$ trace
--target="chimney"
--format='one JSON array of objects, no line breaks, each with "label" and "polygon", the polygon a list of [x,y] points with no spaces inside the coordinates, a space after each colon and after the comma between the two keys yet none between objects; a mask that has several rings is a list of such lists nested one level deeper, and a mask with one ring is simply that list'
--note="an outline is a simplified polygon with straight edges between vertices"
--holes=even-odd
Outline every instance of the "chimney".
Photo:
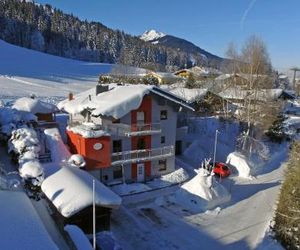
[{"label": "chimney", "polygon": [[105,92],[109,90],[109,86],[108,85],[104,85],[98,84],[96,86],[96,95],[100,94],[101,93]]},{"label": "chimney", "polygon": [[74,99],[73,94],[71,91],[68,96],[68,100],[70,101]]}]

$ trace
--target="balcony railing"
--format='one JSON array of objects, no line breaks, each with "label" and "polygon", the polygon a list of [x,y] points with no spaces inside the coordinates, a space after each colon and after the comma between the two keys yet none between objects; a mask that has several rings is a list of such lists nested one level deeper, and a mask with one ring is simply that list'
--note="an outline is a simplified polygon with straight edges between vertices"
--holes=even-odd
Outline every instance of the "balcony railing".
[{"label": "balcony railing", "polygon": [[111,134],[117,135],[120,136],[124,136],[131,137],[129,136],[149,135],[154,134],[161,133],[161,128],[160,123],[144,124],[135,124],[131,125],[123,124],[118,123],[120,124],[113,124],[103,125],[104,128]]},{"label": "balcony railing", "polygon": [[131,163],[143,162],[146,161],[160,159],[170,157],[174,155],[174,147],[172,146],[166,146],[166,147],[150,149],[137,150],[114,153],[113,153],[111,158],[112,162],[112,165],[117,165]]}]

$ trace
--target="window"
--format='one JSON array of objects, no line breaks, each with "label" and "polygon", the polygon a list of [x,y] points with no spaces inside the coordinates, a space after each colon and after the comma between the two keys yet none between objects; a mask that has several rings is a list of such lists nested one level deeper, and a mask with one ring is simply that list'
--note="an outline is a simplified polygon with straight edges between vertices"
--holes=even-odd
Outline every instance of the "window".
[{"label": "window", "polygon": [[137,149],[140,150],[147,148],[146,147],[145,139],[143,138],[139,138],[137,142]]},{"label": "window", "polygon": [[112,122],[113,124],[117,124],[120,123],[120,119],[114,119],[113,117]]},{"label": "window", "polygon": [[144,123],[145,119],[145,113],[143,112],[137,112],[137,123]]},{"label": "window", "polygon": [[118,179],[122,178],[123,175],[122,170],[122,166],[115,166],[113,170],[113,177],[114,179]]},{"label": "window", "polygon": [[161,110],[160,115],[160,119],[162,120],[166,120],[167,118],[167,110]]},{"label": "window", "polygon": [[122,151],[122,140],[113,140],[113,153],[120,152]]},{"label": "window", "polygon": [[165,136],[161,136],[161,144],[164,144],[165,142]]},{"label": "window", "polygon": [[159,160],[159,171],[165,171],[167,168],[167,160],[165,159],[163,160]]}]

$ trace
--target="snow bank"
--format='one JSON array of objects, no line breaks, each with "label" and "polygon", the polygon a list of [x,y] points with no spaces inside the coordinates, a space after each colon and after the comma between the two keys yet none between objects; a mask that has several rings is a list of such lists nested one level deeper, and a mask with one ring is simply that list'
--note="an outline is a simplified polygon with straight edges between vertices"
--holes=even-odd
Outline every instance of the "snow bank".
[{"label": "snow bank", "polygon": [[77,250],[91,250],[93,249],[91,244],[86,236],[80,228],[74,225],[66,225],[64,228],[65,231],[68,232],[68,233],[72,240]]},{"label": "snow bank", "polygon": [[33,114],[42,113],[42,114],[46,114],[56,112],[58,111],[58,108],[53,104],[47,103],[39,100],[26,97],[22,97],[22,98],[17,99],[12,107],[14,109],[21,111],[29,112]]},{"label": "snow bank", "polygon": [[[93,201],[92,192],[92,188],[93,178],[88,172],[81,170],[77,168],[65,166],[50,176],[45,179],[41,186],[42,190],[48,198],[54,205],[63,216],[68,218],[85,208],[92,205]],[[104,207],[112,208],[116,208],[120,206],[121,202],[121,198],[100,182],[95,179],[95,201],[96,205]]]},{"label": "snow bank", "polygon": [[175,194],[175,201],[184,207],[190,210],[195,212],[206,211],[226,202],[230,201],[231,197],[230,193],[220,184],[215,181],[213,177],[207,170],[203,169],[199,169],[197,175],[192,179],[183,185],[181,187]]},{"label": "snow bank", "polygon": [[28,180],[31,181],[32,184],[36,186],[40,186],[44,179],[44,173],[43,169],[41,165],[38,161],[28,161],[19,167],[19,171],[20,175],[24,180]]},{"label": "snow bank", "polygon": [[169,174],[161,176],[160,180],[165,181],[172,183],[180,183],[186,181],[189,177],[188,173],[182,168],[180,168]]},{"label": "snow bank", "polygon": [[26,250],[35,249],[43,250],[58,249],[54,242],[52,240],[45,228],[29,199],[24,192],[0,191],[0,198],[1,202],[0,209],[0,233],[1,237],[0,244],[0,249],[22,249]]},{"label": "snow bank", "polygon": [[155,178],[153,181],[147,182],[147,185],[152,188],[160,188],[165,187],[176,184],[181,183],[189,179],[189,176],[187,172],[182,168],[180,168],[171,173],[164,175],[160,176],[159,178]]},{"label": "snow bank", "polygon": [[246,158],[245,156],[240,153],[236,152],[232,152],[234,153],[230,153],[227,158],[226,163],[233,167],[238,171],[238,175],[241,177],[247,178],[251,178],[251,171],[252,167],[250,163]]},{"label": "snow bank", "polygon": [[100,126],[92,123],[85,123],[75,126],[69,126],[68,125],[67,130],[71,131],[76,134],[78,134],[85,138],[98,138],[103,136],[107,136],[111,135],[107,132],[108,131],[102,130]]}]

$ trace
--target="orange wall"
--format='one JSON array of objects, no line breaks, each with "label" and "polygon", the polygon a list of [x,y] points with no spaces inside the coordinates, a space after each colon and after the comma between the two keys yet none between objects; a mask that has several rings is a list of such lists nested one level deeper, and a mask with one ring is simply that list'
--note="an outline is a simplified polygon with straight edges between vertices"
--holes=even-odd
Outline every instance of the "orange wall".
[{"label": "orange wall", "polygon": [[[152,122],[152,97],[148,95],[144,97],[142,102],[139,108],[135,110],[131,111],[131,123],[132,129],[134,132],[135,128],[135,124],[137,123],[137,112],[144,112],[145,116],[145,124],[151,124]],[[145,143],[146,149],[151,149],[151,135],[147,135],[147,136],[132,137],[131,140],[131,150],[136,150],[137,148],[137,144],[138,138],[143,138],[145,139]],[[146,177],[151,176],[151,162],[149,162],[151,161],[145,162],[145,173]],[[131,168],[132,178],[135,179],[137,178],[137,165],[138,164],[134,163]]]},{"label": "orange wall", "polygon": [[[108,136],[103,136],[99,138],[83,138],[81,135],[73,133],[72,131],[67,130],[68,143],[70,147],[71,152],[75,154],[81,154],[84,158],[86,162],[86,169],[91,170],[109,167],[111,166],[111,153],[110,149],[111,145],[111,138]],[[94,150],[94,143],[102,143],[102,150]]]}]

